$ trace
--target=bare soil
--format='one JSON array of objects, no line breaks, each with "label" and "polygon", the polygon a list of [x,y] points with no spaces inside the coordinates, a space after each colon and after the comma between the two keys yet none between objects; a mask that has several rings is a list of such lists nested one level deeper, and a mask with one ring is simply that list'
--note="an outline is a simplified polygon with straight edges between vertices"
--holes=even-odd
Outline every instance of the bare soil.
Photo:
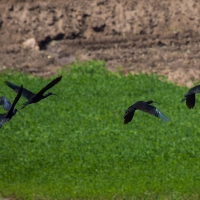
[{"label": "bare soil", "polygon": [[20,0],[0,1],[0,70],[7,68],[16,68],[21,71],[44,77],[52,75],[57,69],[78,59],[82,61],[90,59],[102,59],[106,61],[106,66],[109,70],[116,71],[121,65],[123,73],[153,72],[165,76],[171,81],[179,85],[186,85],[190,87],[194,81],[199,81],[200,77],[200,68],[199,64],[200,58],[200,5],[197,0],[170,0],[166,1],[154,0],[76,0]]}]

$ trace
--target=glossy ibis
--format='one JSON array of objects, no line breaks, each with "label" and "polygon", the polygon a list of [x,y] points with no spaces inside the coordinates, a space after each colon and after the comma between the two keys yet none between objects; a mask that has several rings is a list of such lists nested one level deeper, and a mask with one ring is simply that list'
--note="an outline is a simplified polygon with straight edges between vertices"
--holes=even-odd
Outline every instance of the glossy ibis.
[{"label": "glossy ibis", "polygon": [[132,119],[134,115],[134,113],[136,110],[140,110],[147,113],[155,116],[165,121],[169,121],[157,108],[151,105],[150,104],[154,102],[156,101],[154,101],[150,100],[146,102],[143,101],[139,101],[129,107],[126,111],[124,117],[124,124],[125,124],[129,123]]},{"label": "glossy ibis", "polygon": [[22,85],[19,89],[18,93],[13,102],[11,106],[11,104],[8,100],[8,99],[4,97],[0,97],[0,105],[3,105],[3,107],[7,112],[8,113],[0,114],[0,127],[6,122],[10,120],[11,120],[11,118],[15,115],[18,110],[14,108],[16,104],[21,96],[23,88],[23,87]]},{"label": "glossy ibis", "polygon": [[0,105],[2,105],[4,109],[4,110],[9,111],[9,109],[10,109],[12,105],[8,99],[6,97],[2,96],[0,98]]},{"label": "glossy ibis", "polygon": [[184,96],[184,97],[181,101],[181,103],[185,101],[186,99],[186,104],[189,109],[192,109],[195,105],[195,95],[196,93],[200,93],[200,85],[198,85],[194,87],[188,90],[188,91]]},{"label": "glossy ibis", "polygon": [[[29,104],[35,103],[40,101],[41,100],[46,98],[51,95],[57,95],[55,94],[50,92],[44,95],[44,94],[47,90],[51,88],[61,80],[62,76],[60,76],[58,77],[53,80],[43,88],[37,93],[36,94],[32,92],[27,89],[23,88],[22,94],[23,98],[24,96],[28,101],[24,103],[21,109],[22,109]],[[8,86],[16,92],[18,92],[20,88],[20,87],[7,81],[5,81],[6,85]]]}]

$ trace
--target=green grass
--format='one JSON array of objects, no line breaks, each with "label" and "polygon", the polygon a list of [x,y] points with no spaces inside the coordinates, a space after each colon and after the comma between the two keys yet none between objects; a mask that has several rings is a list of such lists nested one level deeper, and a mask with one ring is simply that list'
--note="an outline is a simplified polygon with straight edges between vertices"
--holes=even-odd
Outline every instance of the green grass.
[{"label": "green grass", "polygon": [[[58,75],[62,74],[64,79],[49,91],[59,94],[59,98],[53,96],[38,103],[30,105],[22,110],[9,122],[4,124],[0,131],[0,197],[13,197],[19,199],[138,199],[200,199],[200,128],[199,124],[200,110],[200,98],[197,94],[197,103],[193,110],[188,109],[180,101],[187,88],[181,88],[165,81],[160,81],[156,75],[133,75],[126,76],[111,73],[105,70],[103,62],[92,61],[84,63],[76,63],[58,72]],[[16,73],[6,72],[0,75],[0,94],[9,98],[12,102],[16,94],[2,82],[8,80],[16,84],[22,84],[27,88],[36,92],[54,78],[44,79]],[[160,103],[155,105],[170,119],[168,123],[137,110],[131,123],[124,125],[123,120],[124,112],[130,105],[139,100],[147,101],[152,99]],[[17,105],[18,109],[25,100],[21,98]],[[1,109],[1,113],[5,112]]]}]

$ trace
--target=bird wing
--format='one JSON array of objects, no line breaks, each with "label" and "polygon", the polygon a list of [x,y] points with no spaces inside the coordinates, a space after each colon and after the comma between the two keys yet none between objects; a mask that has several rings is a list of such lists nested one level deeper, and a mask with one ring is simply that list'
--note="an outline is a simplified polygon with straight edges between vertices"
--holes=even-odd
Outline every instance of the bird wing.
[{"label": "bird wing", "polygon": [[126,111],[124,115],[124,124],[125,124],[129,123],[132,119],[134,115],[135,110],[136,110],[133,106],[133,105],[129,107]]},{"label": "bird wing", "polygon": [[23,87],[22,84],[18,92],[18,93],[13,102],[11,107],[7,113],[5,117],[6,118],[11,118],[13,113],[13,110],[16,104],[20,98],[23,90]]},{"label": "bird wing", "polygon": [[44,94],[47,90],[51,88],[61,80],[62,76],[60,76],[58,77],[53,80],[38,92],[35,96],[36,97]]},{"label": "bird wing", "polygon": [[0,114],[0,128],[1,128],[3,124],[7,121],[5,117],[7,114],[7,113],[3,114]]},{"label": "bird wing", "polygon": [[189,109],[192,109],[195,105],[195,94],[194,93],[186,97],[186,104]]},{"label": "bird wing", "polygon": [[[3,113],[5,114],[0,114],[0,121],[1,121],[4,119],[7,114],[8,113]],[[1,125],[1,122],[0,123]]]},{"label": "bird wing", "polygon": [[124,117],[125,117],[130,114],[130,113],[135,112],[136,109],[135,109],[134,105],[131,105],[125,112]]},{"label": "bird wing", "polygon": [[157,117],[163,120],[164,121],[169,121],[169,119],[162,113],[156,108],[155,108],[150,111],[148,113]]},{"label": "bird wing", "polygon": [[2,96],[1,98],[0,96],[0,105],[3,105],[4,110],[9,111],[10,107],[11,109],[11,104],[8,99]]},{"label": "bird wing", "polygon": [[198,85],[190,89],[189,90],[184,96],[185,96],[195,93],[200,93],[200,85]]},{"label": "bird wing", "polygon": [[137,109],[147,113],[151,115],[155,116],[165,121],[169,121],[168,118],[155,107],[144,102],[140,102],[142,103],[135,105]]},{"label": "bird wing", "polygon": [[[31,97],[35,95],[35,94],[28,90],[24,88],[23,87],[22,94],[21,95],[25,98],[29,100]],[[12,89],[17,93],[19,92],[20,88],[20,87],[7,81],[5,81],[6,85],[10,87]]]}]

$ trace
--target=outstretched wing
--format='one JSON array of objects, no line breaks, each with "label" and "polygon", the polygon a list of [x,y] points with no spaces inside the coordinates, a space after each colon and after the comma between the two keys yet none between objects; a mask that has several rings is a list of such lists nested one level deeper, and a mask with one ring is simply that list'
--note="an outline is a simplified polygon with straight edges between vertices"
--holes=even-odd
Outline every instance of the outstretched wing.
[{"label": "outstretched wing", "polygon": [[200,93],[200,85],[198,85],[188,90],[188,92],[184,95],[185,97],[194,93]]},{"label": "outstretched wing", "polygon": [[164,121],[169,121],[168,118],[155,107],[144,102],[140,102],[140,104],[135,105],[137,109],[147,113],[154,116],[159,118],[163,120]]},{"label": "outstretched wing", "polygon": [[0,98],[0,105],[3,105],[4,110],[9,111],[10,107],[11,109],[11,104],[8,99],[2,96]]},{"label": "outstretched wing", "polygon": [[1,128],[3,124],[7,121],[5,117],[7,114],[7,113],[3,114],[0,114],[0,128]]},{"label": "outstretched wing", "polygon": [[156,108],[155,108],[150,111],[148,113],[157,117],[163,120],[164,121],[169,121],[169,119],[162,113]]},{"label": "outstretched wing", "polygon": [[[4,118],[5,120],[5,116],[8,114],[6,113],[2,114],[0,114],[0,125],[2,120],[3,121]],[[2,122],[2,124],[3,124],[3,123]]]},{"label": "outstretched wing", "polygon": [[16,97],[15,98],[10,109],[7,113],[5,117],[7,118],[11,118],[13,114],[13,110],[16,104],[21,96],[23,90],[23,86],[21,84],[21,86]]},{"label": "outstretched wing", "polygon": [[129,107],[126,111],[124,115],[124,124],[125,124],[129,123],[132,119],[134,115],[135,110],[136,110],[133,106],[133,105]]},{"label": "outstretched wing", "polygon": [[[24,88],[23,87],[22,94],[21,95],[25,98],[29,100],[31,97],[35,95],[35,94],[28,90]],[[5,81],[6,85],[10,87],[12,89],[17,93],[19,92],[20,88],[20,87],[7,81]]]},{"label": "outstretched wing", "polygon": [[62,79],[62,76],[60,76],[58,77],[53,80],[38,92],[35,96],[35,97],[38,96],[43,95],[47,90],[51,88],[56,84]]},{"label": "outstretched wing", "polygon": [[186,97],[186,104],[189,109],[192,109],[195,105],[195,94],[194,93]]}]

